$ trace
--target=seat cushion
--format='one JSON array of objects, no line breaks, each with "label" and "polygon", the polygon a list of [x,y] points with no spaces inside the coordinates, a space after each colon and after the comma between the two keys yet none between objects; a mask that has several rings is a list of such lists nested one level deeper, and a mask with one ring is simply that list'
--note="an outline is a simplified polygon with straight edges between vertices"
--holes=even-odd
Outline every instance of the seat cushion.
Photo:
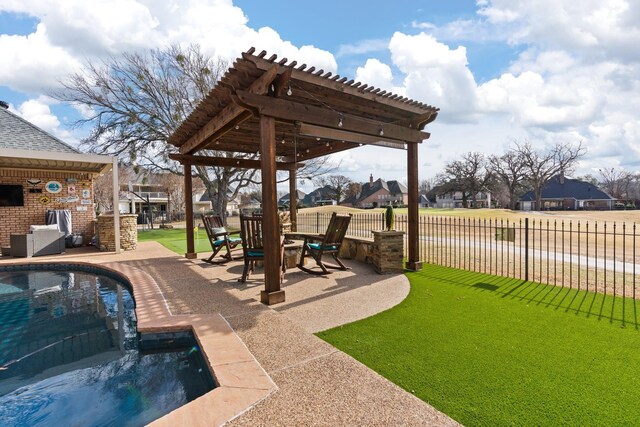
[{"label": "seat cushion", "polygon": [[252,257],[262,257],[264,256],[264,252],[262,251],[248,251],[247,254],[247,256]]},{"label": "seat cushion", "polygon": [[[320,250],[321,248],[321,244],[319,243],[307,243],[308,247],[314,250]],[[335,250],[338,248],[337,245],[329,245],[324,247],[324,250]]]}]

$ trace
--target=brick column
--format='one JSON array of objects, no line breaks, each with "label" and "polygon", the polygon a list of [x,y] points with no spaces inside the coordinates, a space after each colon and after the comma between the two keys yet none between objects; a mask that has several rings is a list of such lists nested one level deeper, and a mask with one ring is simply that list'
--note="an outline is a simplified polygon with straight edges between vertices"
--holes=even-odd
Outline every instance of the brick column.
[{"label": "brick column", "polygon": [[372,231],[374,237],[373,254],[372,258],[375,271],[380,274],[395,274],[404,272],[403,260],[404,252],[404,232],[400,231]]}]

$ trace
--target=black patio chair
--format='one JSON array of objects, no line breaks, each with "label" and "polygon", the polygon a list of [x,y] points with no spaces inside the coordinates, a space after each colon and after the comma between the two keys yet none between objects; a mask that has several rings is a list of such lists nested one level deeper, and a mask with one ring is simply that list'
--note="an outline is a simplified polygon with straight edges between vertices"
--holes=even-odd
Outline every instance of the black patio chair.
[{"label": "black patio chair", "polygon": [[[349,269],[340,261],[338,257],[341,245],[352,217],[352,214],[345,215],[334,212],[331,217],[326,233],[323,235],[305,237],[302,249],[300,260],[297,266],[300,269],[311,274],[320,275],[330,274],[329,268],[334,269],[345,270]],[[307,255],[313,258],[322,271],[312,270],[304,266],[304,259]],[[324,255],[331,255],[338,265],[326,264],[322,259]]]},{"label": "black patio chair", "polygon": [[[240,232],[230,232],[226,230],[222,218],[217,215],[209,215],[203,214],[202,219],[207,235],[213,251],[212,255],[204,261],[214,264],[224,264],[235,259],[239,259],[243,256],[238,256],[234,257],[233,253],[240,251],[241,249],[237,248],[242,242],[241,237],[232,237]],[[220,254],[221,261],[215,261],[214,257],[220,253],[223,248],[227,251]]]},{"label": "black patio chair", "polygon": [[[237,281],[245,283],[255,267],[255,261],[260,261],[264,262],[263,225],[263,219],[262,215],[251,214],[253,215],[240,215],[241,237],[243,243],[244,267],[242,277]],[[284,262],[284,239],[281,235],[280,240],[280,255],[281,281],[286,271],[286,266]]]}]

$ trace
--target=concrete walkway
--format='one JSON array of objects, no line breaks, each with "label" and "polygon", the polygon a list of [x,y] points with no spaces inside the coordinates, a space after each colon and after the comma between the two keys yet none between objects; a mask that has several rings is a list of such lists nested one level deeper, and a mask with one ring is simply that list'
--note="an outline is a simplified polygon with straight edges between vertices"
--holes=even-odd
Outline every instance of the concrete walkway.
[{"label": "concrete walkway", "polygon": [[316,337],[311,333],[367,317],[396,305],[408,295],[409,285],[405,275],[383,276],[375,274],[370,266],[357,263],[348,263],[352,270],[323,277],[312,276],[295,269],[288,271],[285,280],[286,303],[267,308],[257,300],[263,286],[261,274],[253,275],[246,284],[237,283],[243,264],[211,265],[199,260],[188,261],[154,242],[142,242],[136,251],[118,254],[68,252],[65,256],[34,258],[31,262],[79,260],[100,263],[119,261],[141,269],[155,278],[163,293],[172,315],[221,313],[277,385],[278,391],[229,423],[233,425],[267,426],[336,425],[458,425],[453,420],[377,374],[349,356]]}]

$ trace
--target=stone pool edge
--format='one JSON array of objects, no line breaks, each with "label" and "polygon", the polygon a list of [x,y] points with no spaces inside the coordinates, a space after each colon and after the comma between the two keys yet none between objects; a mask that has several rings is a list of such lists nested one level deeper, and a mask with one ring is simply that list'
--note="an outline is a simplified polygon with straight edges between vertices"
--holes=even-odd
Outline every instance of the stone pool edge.
[{"label": "stone pool edge", "polygon": [[[116,262],[103,263],[77,262],[53,262],[49,261],[44,264],[56,265],[83,266],[93,269],[102,269],[122,278],[130,284],[136,306],[137,328],[139,333],[152,333],[176,331],[191,331],[197,341],[210,370],[219,387],[178,408],[149,424],[154,427],[188,425],[192,427],[203,426],[222,425],[244,413],[276,391],[277,386],[226,321],[220,314],[186,315],[172,315],[161,290],[154,279],[147,273],[138,268]],[[24,265],[24,261],[3,266]]]}]

